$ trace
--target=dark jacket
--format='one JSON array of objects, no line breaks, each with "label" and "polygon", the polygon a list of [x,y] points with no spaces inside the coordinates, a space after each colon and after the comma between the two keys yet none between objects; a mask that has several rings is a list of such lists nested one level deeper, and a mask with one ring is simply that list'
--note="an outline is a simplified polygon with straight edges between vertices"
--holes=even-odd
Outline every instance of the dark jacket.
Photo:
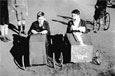
[{"label": "dark jacket", "polygon": [[[71,30],[71,26],[74,25],[72,20],[71,19],[68,23],[67,29],[66,33],[72,33],[73,30]],[[86,23],[85,21],[81,19],[79,25],[80,26],[81,26],[86,28],[86,32],[87,32]]]},{"label": "dark jacket", "polygon": [[34,21],[36,22],[33,22],[28,32],[28,36],[29,35],[33,33],[30,31],[35,30],[38,32],[40,32],[44,30],[47,30],[49,32],[47,34],[49,35],[50,34],[50,30],[49,23],[46,21],[45,20],[42,27],[39,26],[39,22],[38,21]]},{"label": "dark jacket", "polygon": [[[107,0],[97,0],[97,2],[95,6],[96,9],[106,9],[107,5]],[[96,7],[97,5],[98,7],[99,8]]]},{"label": "dark jacket", "polygon": [[104,16],[104,12],[106,12],[107,2],[107,0],[97,0],[97,2],[95,6],[95,8],[94,19],[96,20],[103,17]]}]

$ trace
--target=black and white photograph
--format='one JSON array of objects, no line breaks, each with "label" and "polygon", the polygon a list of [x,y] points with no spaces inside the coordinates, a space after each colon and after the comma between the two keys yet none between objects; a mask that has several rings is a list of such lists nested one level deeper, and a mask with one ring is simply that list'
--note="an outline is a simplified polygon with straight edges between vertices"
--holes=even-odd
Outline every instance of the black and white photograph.
[{"label": "black and white photograph", "polygon": [[0,76],[115,76],[115,0],[0,0]]}]

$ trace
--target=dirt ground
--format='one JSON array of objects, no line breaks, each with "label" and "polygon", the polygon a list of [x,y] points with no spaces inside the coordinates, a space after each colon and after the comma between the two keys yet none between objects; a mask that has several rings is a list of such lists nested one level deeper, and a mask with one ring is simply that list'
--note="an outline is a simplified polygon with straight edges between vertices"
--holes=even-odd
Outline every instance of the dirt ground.
[{"label": "dirt ground", "polygon": [[[15,34],[15,32],[9,29],[9,37],[10,37],[12,41],[5,43],[1,41],[0,42],[0,76],[115,76],[115,36],[115,14],[115,9],[113,8],[107,8],[107,10],[110,14],[111,18],[110,26],[109,30],[105,31],[101,30],[97,33],[96,34],[91,31],[89,34],[90,34],[91,38],[91,40],[94,46],[98,46],[101,51],[101,65],[96,65],[92,63],[80,63],[63,65],[63,67],[62,68],[56,67],[55,69],[47,66],[37,66],[29,67],[25,70],[22,70],[20,69],[14,64],[12,55],[9,52],[13,45],[13,43],[12,45],[13,39],[12,34]],[[26,21],[26,32],[27,32],[32,22],[36,20],[36,15],[39,10],[45,12],[46,19],[48,20],[50,24],[51,34],[65,34],[66,28],[67,26],[64,24],[60,23],[60,21],[67,23],[69,21],[67,20],[57,16],[58,15],[67,16],[71,17],[71,11],[76,8],[80,10],[81,12],[81,17],[82,19],[92,21],[93,19],[94,10],[94,6],[96,2],[96,0],[86,0],[88,1],[82,0],[28,0],[29,14]],[[12,12],[12,9],[9,5],[9,13],[10,23],[16,26],[16,21],[15,12]]]}]

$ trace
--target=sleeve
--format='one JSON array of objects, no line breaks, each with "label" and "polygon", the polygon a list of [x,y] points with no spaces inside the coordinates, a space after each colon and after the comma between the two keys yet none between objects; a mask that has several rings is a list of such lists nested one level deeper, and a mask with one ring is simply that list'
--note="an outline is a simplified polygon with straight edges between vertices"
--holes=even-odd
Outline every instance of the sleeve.
[{"label": "sleeve", "polygon": [[49,35],[51,33],[50,30],[49,23],[46,21],[45,20],[45,25],[43,30],[47,30]]},{"label": "sleeve", "polygon": [[72,32],[71,27],[71,21],[69,21],[68,24],[66,33],[71,33]]}]

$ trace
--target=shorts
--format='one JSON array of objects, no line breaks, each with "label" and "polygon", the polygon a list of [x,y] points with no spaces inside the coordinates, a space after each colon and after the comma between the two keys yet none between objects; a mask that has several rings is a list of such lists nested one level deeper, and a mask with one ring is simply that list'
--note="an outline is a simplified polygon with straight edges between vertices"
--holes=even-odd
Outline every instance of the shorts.
[{"label": "shorts", "polygon": [[18,21],[25,20],[26,18],[26,11],[25,7],[21,6],[17,6],[16,9],[16,17]]}]

